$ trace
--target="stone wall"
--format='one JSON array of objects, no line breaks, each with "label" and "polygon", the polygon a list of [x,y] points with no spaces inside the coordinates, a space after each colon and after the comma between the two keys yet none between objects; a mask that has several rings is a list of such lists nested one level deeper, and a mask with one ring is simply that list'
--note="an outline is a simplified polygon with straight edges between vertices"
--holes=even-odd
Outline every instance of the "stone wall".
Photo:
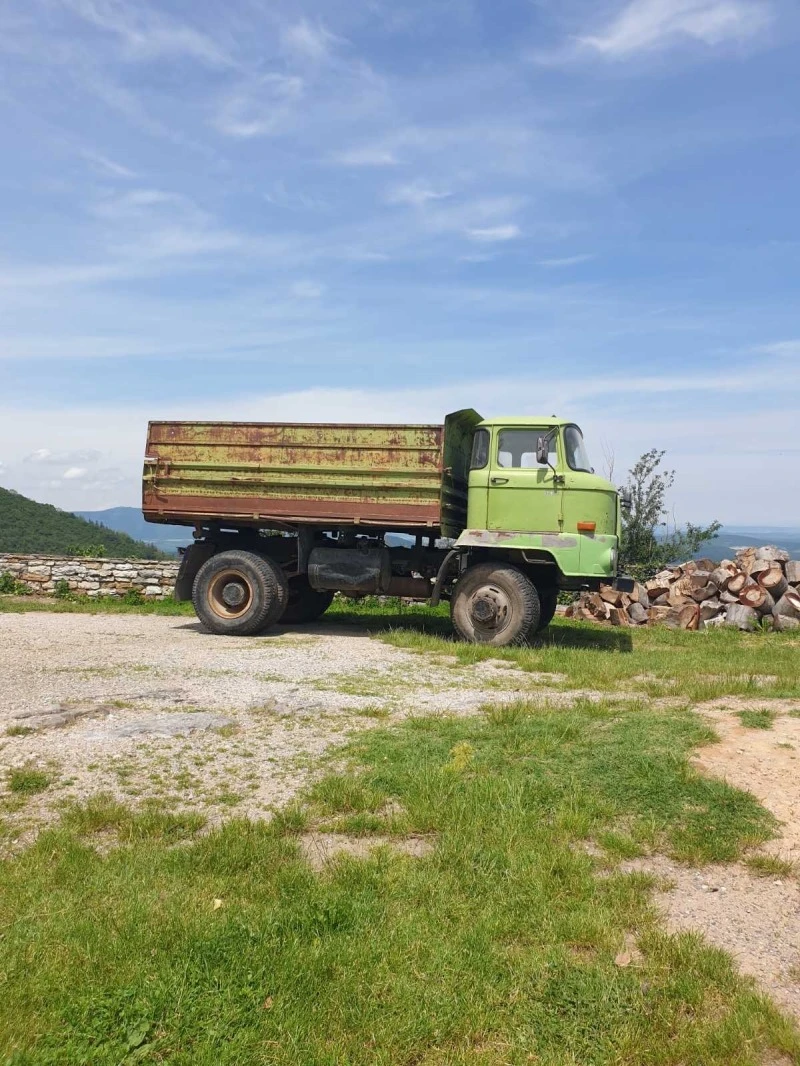
[{"label": "stone wall", "polygon": [[65,581],[72,593],[92,597],[105,596],[120,597],[133,590],[150,599],[166,599],[172,594],[177,575],[180,560],[118,560],[103,558],[78,558],[59,556],[8,554],[0,554],[0,574],[7,573],[38,595],[53,595],[59,582]]}]

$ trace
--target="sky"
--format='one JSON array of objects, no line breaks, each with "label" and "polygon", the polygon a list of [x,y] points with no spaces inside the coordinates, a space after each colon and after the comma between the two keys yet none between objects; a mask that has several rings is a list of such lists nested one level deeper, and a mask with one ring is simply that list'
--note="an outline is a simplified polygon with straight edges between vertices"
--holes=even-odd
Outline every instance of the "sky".
[{"label": "sky", "polygon": [[147,422],[150,418],[431,422],[462,406],[487,416],[557,414],[580,422],[598,472],[612,464],[616,484],[645,449],[662,448],[677,480],[670,506],[677,521],[800,526],[800,210],[800,7],[791,0],[227,0],[0,0],[0,484],[69,510],[137,504]]}]

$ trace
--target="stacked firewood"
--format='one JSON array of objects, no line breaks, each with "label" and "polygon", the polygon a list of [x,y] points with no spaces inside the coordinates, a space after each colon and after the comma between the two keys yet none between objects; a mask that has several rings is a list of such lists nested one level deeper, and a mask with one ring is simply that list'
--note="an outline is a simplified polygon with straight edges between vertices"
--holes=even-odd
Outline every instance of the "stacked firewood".
[{"label": "stacked firewood", "polygon": [[760,626],[779,630],[800,629],[800,561],[791,560],[788,553],[774,546],[741,549],[734,559],[716,563],[708,559],[693,560],[664,569],[650,580],[636,584],[632,593],[621,593],[608,586],[603,586],[596,592],[584,592],[567,608],[566,615],[579,620],[606,622],[616,626],[661,624],[671,628],[693,630],[722,624],[747,631]]}]

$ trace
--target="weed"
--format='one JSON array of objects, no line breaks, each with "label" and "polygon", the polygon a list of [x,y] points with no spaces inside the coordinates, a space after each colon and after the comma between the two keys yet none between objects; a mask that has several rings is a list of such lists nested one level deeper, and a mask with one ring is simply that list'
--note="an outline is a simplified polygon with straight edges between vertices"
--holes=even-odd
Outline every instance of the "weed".
[{"label": "weed", "polygon": [[773,724],[777,716],[774,711],[767,709],[745,709],[738,712],[737,713],[742,725],[748,728],[760,729],[765,730],[773,728]]},{"label": "weed", "polygon": [[792,863],[771,855],[760,854],[747,857],[744,861],[745,865],[754,873],[760,876],[767,877],[787,878],[795,875],[796,869]]},{"label": "weed", "polygon": [[7,777],[7,784],[10,791],[19,795],[28,796],[46,791],[52,783],[53,779],[49,773],[30,766],[9,769]]},{"label": "weed", "polygon": [[36,731],[31,728],[23,725],[11,725],[6,728],[5,735],[10,737],[30,735]]}]

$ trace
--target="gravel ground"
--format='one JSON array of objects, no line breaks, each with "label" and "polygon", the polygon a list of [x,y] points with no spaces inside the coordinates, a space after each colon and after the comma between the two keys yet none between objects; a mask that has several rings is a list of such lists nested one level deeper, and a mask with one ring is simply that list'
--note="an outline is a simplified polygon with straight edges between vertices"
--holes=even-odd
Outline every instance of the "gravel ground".
[{"label": "gravel ground", "polygon": [[65,800],[79,799],[102,789],[124,799],[155,797],[204,812],[213,823],[234,812],[258,818],[285,803],[305,782],[316,758],[358,730],[414,714],[470,714],[484,702],[516,698],[531,692],[566,701],[576,697],[550,687],[558,676],[526,674],[492,662],[455,670],[388,646],[351,627],[337,629],[331,625],[249,640],[207,635],[196,622],[183,618],[125,615],[69,615],[34,613],[0,615],[0,790],[12,769],[32,766],[50,771],[53,784],[10,814],[18,845],[27,843],[37,826],[56,817]]}]

